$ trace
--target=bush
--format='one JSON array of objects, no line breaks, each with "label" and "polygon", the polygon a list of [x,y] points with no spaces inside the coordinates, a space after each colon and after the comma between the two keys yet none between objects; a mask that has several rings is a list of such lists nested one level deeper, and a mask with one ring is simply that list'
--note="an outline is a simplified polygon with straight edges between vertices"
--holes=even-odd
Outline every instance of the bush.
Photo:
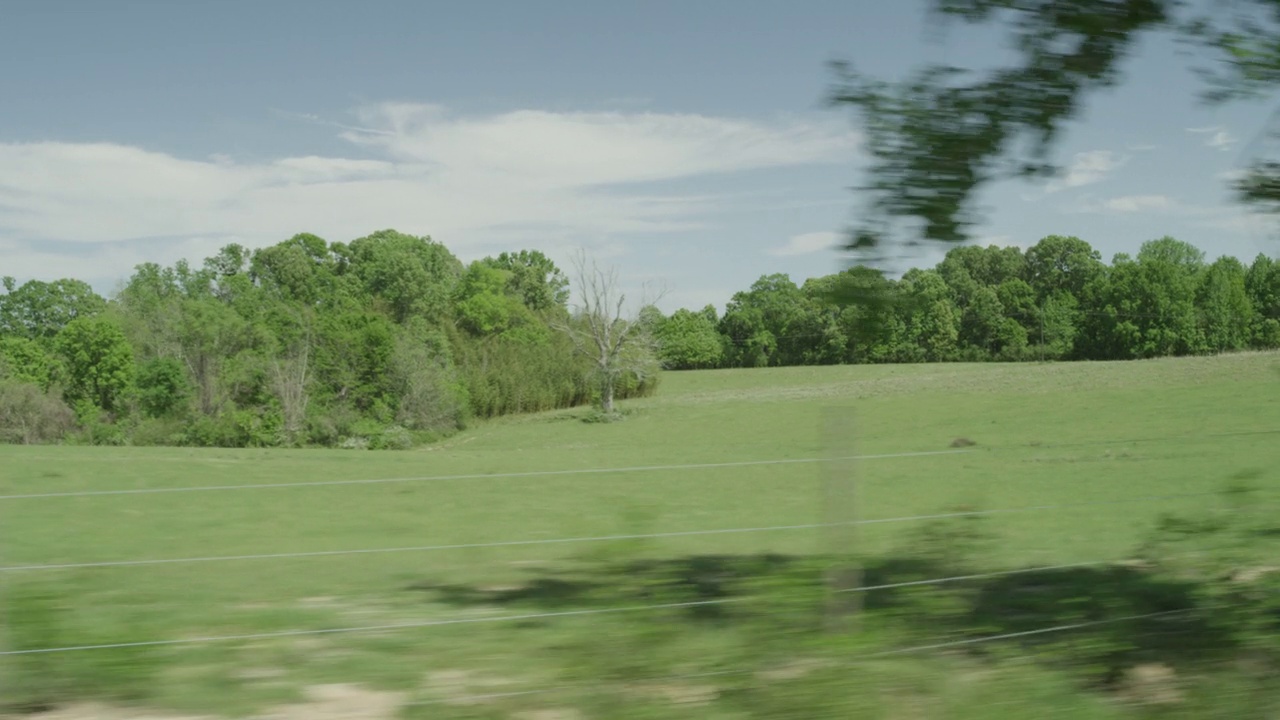
[{"label": "bush", "polygon": [[394,425],[385,429],[376,439],[373,445],[373,449],[404,450],[411,449],[415,444],[413,435],[405,427]]},{"label": "bush", "polygon": [[284,441],[283,418],[278,408],[273,405],[263,408],[237,410],[223,413],[217,416],[201,416],[193,420],[179,439],[179,444],[198,447],[258,448],[279,446]]},{"label": "bush", "polygon": [[137,446],[175,446],[184,444],[186,436],[186,429],[184,420],[173,418],[151,418],[140,421],[129,433],[130,444]]},{"label": "bush", "polygon": [[338,446],[343,449],[404,450],[412,448],[416,444],[414,434],[406,428],[399,425],[383,426],[374,421],[366,419],[361,419],[352,425],[350,436],[344,438]]},{"label": "bush", "polygon": [[365,450],[369,449],[370,444],[368,439],[363,437],[354,436],[346,438],[339,443],[337,447],[340,449],[353,450]]},{"label": "bush", "polygon": [[75,414],[66,403],[54,395],[43,391],[35,384],[11,380],[0,381],[0,441],[12,443],[27,444],[51,442],[60,439],[77,425]]},{"label": "bush", "polygon": [[80,430],[69,438],[77,444],[104,446],[122,446],[127,444],[127,437],[123,428],[114,423],[109,413],[100,409],[87,400],[81,400],[76,407],[75,413],[79,420]]}]

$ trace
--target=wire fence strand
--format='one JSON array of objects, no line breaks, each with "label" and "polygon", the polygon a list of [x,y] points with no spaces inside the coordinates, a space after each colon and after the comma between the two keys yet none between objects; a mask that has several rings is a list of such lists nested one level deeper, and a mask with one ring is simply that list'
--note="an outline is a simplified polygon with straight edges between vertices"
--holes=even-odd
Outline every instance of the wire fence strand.
[{"label": "wire fence strand", "polygon": [[145,495],[192,492],[210,492],[438,482],[514,479],[546,477],[675,471],[814,464],[848,461],[918,458],[1012,451],[1043,450],[1194,439],[1217,439],[1233,437],[1280,435],[1280,428],[1219,433],[1186,433],[1174,435],[1094,440],[1065,443],[1002,445],[929,451],[912,451],[837,457],[784,458],[742,461],[523,471],[490,473],[475,473],[272,483],[238,484],[60,491],[0,495],[0,501],[107,496]]},{"label": "wire fence strand", "polygon": [[242,561],[296,559],[400,553],[449,551],[478,549],[610,542],[704,536],[811,530],[845,527],[987,516],[1129,504],[1163,500],[1217,496],[1217,491],[1129,497],[1102,501],[1054,504],[901,516],[850,521],[842,523],[820,523],[792,525],[575,537],[357,549],[290,552],[173,558],[138,559],[0,566],[0,573],[84,569],[95,569]]},{"label": "wire fence strand", "polygon": [[628,613],[674,609],[685,609],[742,602],[750,598],[724,598],[713,600],[606,608],[559,611],[480,617],[454,618],[363,626],[301,630],[293,630],[114,643],[81,645],[0,651],[0,657],[86,651],[186,645],[310,636],[345,634],[359,634],[436,627],[544,620],[559,618]]},{"label": "wire fence strand", "polygon": [[[306,629],[113,643],[76,645],[0,651],[0,657],[87,651],[171,646],[342,634],[358,634],[465,625],[531,621],[573,617],[579,617],[728,605],[750,601],[750,596],[672,603],[516,614],[482,617],[453,618],[334,628]],[[873,657],[961,646],[975,643],[1017,638],[1126,621],[1189,613],[1196,609],[1188,608],[1105,620],[1081,622],[1038,629],[890,650],[866,656]]]},{"label": "wire fence strand", "polygon": [[[1063,624],[1030,630],[996,634],[950,641],[942,641],[859,654],[833,663],[837,667],[846,668],[868,660],[1024,638],[1123,623],[1188,615],[1198,611],[1221,609],[1228,606],[1214,606],[1203,608],[1187,608],[1130,615],[1114,618]],[[533,689],[498,693],[477,694],[439,699],[410,701],[409,706],[434,705],[489,701],[549,694],[609,686],[620,686],[621,683],[583,681]],[[754,669],[730,669],[654,677],[629,681],[625,685],[669,683],[758,674],[762,670]]]},{"label": "wire fence strand", "polygon": [[[231,485],[181,486],[150,488],[131,488],[0,495],[0,500],[14,500],[198,492],[205,492],[386,484],[470,480],[488,480],[564,476],[735,468],[759,466],[808,464],[831,462],[832,458],[810,457],[709,463],[654,465],[605,468],[570,469],[403,477]],[[853,456],[834,460],[859,460],[900,459],[964,454],[974,452],[968,448],[936,451],[921,451]]]}]

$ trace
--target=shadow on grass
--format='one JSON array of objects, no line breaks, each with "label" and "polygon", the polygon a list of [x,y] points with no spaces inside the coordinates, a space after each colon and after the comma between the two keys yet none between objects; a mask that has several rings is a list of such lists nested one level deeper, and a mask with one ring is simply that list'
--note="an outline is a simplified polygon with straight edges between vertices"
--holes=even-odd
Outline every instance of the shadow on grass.
[{"label": "shadow on grass", "polygon": [[[1008,640],[1022,649],[1060,645],[1088,646],[1093,657],[1074,657],[1089,662],[1103,661],[1111,667],[1148,660],[1178,663],[1230,654],[1236,647],[1236,632],[1197,599],[1206,595],[1197,584],[1163,577],[1143,568],[1103,565],[878,589],[861,593],[866,616],[903,630],[901,634],[925,643],[935,638],[951,641],[1026,633]],[[506,606],[547,611],[743,599],[749,601],[678,608],[677,612],[692,622],[711,619],[743,625],[770,623],[775,630],[817,631],[826,594],[824,580],[831,561],[820,557],[772,555],[701,555],[600,564],[588,567],[537,570],[528,581],[503,588],[421,583],[411,588],[428,594],[431,600],[457,606]],[[974,570],[917,557],[882,557],[863,568],[862,588],[978,574]],[[798,617],[779,608],[809,607],[813,622],[787,629]],[[1173,618],[1113,622],[1125,617],[1185,610]],[[1084,625],[1064,632],[1040,633],[1045,627]],[[972,645],[973,653],[985,654],[993,645]]]}]

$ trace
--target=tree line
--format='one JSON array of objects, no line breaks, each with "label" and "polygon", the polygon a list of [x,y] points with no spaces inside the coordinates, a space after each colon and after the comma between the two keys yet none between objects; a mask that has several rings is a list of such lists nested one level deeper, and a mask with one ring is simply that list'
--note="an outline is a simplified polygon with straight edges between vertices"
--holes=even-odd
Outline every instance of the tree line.
[{"label": "tree line", "polygon": [[666,317],[655,308],[646,308],[644,320],[653,327],[664,367],[674,369],[866,363],[1056,360],[1118,360],[1280,348],[1280,262],[1261,254],[1249,266],[1230,256],[1207,263],[1203,251],[1169,236],[1144,243],[1135,255],[1117,254],[1109,265],[1085,240],[1054,235],[1028,248],[966,245],[954,247],[933,269],[913,269],[894,280],[869,267],[859,266],[797,285],[785,274],[764,275],[748,289],[734,294],[721,317],[713,305],[698,311],[681,309]]},{"label": "tree line", "polygon": [[1248,266],[1229,256],[1207,263],[1203,252],[1170,236],[1144,243],[1134,257],[1119,253],[1108,265],[1088,243],[1076,237],[1048,236],[1029,248],[956,246],[932,269],[912,269],[896,280],[863,265],[796,285],[786,274],[768,274],[732,297],[722,316],[714,306],[665,314],[650,304],[635,317],[624,317],[616,277],[578,265],[580,305],[570,308],[570,277],[538,250],[504,253],[465,264],[434,240],[386,230],[343,244],[304,233],[257,251],[230,244],[200,266],[144,264],[108,299],[78,279],[18,283],[6,277],[0,300],[0,441],[245,446],[405,447],[452,434],[474,419],[595,403],[612,414],[612,399],[647,395],[657,388],[657,370],[860,363],[1131,359],[1280,347],[1280,262],[1261,254]]},{"label": "tree line", "polygon": [[231,244],[196,268],[183,260],[169,267],[143,263],[111,298],[104,298],[79,279],[18,283],[6,277],[0,301],[0,441],[21,442],[68,440],[106,444],[162,444],[229,447],[312,445],[356,447],[405,447],[453,433],[472,419],[582,405],[605,396],[631,397],[652,392],[658,380],[642,359],[593,358],[579,349],[593,326],[614,330],[627,325],[622,317],[603,324],[591,313],[569,309],[569,277],[541,252],[529,250],[488,257],[465,265],[439,242],[386,229],[344,244],[302,233],[273,246],[253,251]]}]

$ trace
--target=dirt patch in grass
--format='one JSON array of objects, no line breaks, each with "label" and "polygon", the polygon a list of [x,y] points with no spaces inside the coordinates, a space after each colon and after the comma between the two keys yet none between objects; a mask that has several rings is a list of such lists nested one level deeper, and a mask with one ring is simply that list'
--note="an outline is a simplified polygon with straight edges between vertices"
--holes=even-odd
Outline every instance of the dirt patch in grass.
[{"label": "dirt patch in grass", "polygon": [[570,708],[553,708],[518,712],[513,717],[514,720],[583,720],[584,716],[577,710]]},{"label": "dirt patch in grass", "polygon": [[429,672],[425,677],[423,687],[442,703],[450,705],[477,705],[489,702],[509,691],[516,681],[509,679],[485,676],[466,670],[445,670]]},{"label": "dirt patch in grass", "polygon": [[[406,699],[405,693],[377,691],[350,684],[314,685],[305,690],[303,702],[276,707],[254,716],[254,720],[395,720]],[[210,716],[173,715],[150,712],[133,708],[122,708],[93,703],[70,705],[57,710],[25,716],[25,720],[219,720]]]},{"label": "dirt patch in grass", "polygon": [[393,720],[406,700],[405,693],[377,691],[350,684],[315,685],[306,689],[304,702],[271,710],[258,716],[257,720]]}]

